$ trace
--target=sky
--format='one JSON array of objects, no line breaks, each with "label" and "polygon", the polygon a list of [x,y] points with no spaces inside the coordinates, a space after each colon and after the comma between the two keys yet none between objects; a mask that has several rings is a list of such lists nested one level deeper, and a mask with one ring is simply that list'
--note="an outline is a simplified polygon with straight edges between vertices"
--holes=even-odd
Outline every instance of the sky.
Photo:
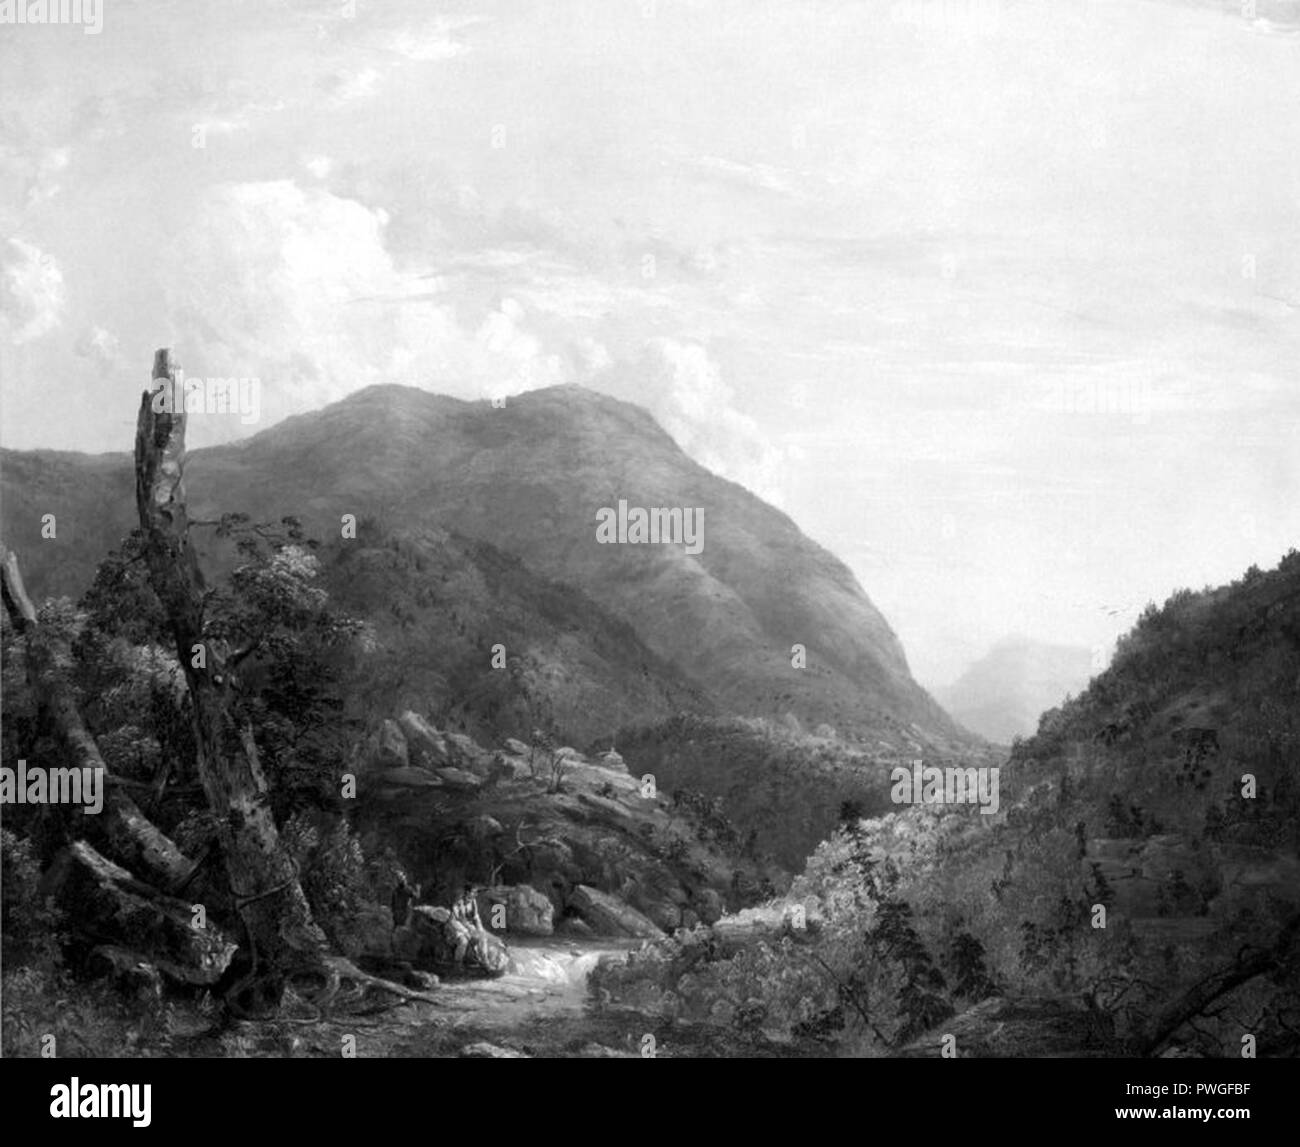
[{"label": "sky", "polygon": [[1089,646],[1098,665],[1147,602],[1274,564],[1300,536],[1300,0],[527,0],[150,3],[110,0],[80,24],[0,23],[0,435],[5,447],[125,451],[156,346],[171,345],[189,376],[258,378],[261,417],[193,419],[191,444],[233,440],[381,381],[477,399],[570,382],[643,404],[700,463],[766,497],[848,565],[894,627],[922,684],[943,686],[1006,635]]}]

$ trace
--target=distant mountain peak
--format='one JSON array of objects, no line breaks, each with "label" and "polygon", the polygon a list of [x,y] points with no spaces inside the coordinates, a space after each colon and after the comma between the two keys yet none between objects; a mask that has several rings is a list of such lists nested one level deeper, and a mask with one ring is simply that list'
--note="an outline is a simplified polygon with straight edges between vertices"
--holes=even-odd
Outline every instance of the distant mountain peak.
[{"label": "distant mountain peak", "polygon": [[1011,634],[999,640],[952,684],[936,693],[957,721],[983,737],[1004,744],[1016,736],[1029,736],[1036,728],[1041,712],[1059,704],[1068,694],[1080,692],[1091,676],[1091,652],[1086,647],[1040,641],[1021,634]]}]

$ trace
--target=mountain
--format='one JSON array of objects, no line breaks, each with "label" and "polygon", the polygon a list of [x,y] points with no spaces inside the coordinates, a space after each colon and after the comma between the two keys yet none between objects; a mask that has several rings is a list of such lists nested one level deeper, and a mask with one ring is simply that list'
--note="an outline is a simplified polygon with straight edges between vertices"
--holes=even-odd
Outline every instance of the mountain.
[{"label": "mountain", "polygon": [[[193,518],[210,518],[239,509],[262,519],[297,514],[310,535],[343,546],[341,523],[349,513],[384,534],[452,533],[518,559],[532,575],[572,587],[631,630],[647,649],[722,712],[833,726],[843,738],[899,741],[898,729],[925,747],[961,744],[965,734],[912,678],[898,638],[843,563],[804,536],[786,515],[692,461],[643,409],[575,386],[524,393],[500,408],[399,386],[374,386],[322,410],[286,420],[239,444],[193,451],[185,474]],[[79,594],[97,562],[134,523],[130,456],[5,451],[2,460],[6,543],[20,553],[34,594]],[[702,510],[703,547],[693,556],[682,545],[601,544],[597,539],[598,512],[624,500],[632,507]],[[56,538],[41,538],[42,514],[56,515]],[[807,668],[792,667],[794,645],[805,646]]]},{"label": "mountain", "polygon": [[1007,744],[1015,737],[1033,734],[1041,713],[1060,704],[1069,695],[1079,693],[1092,675],[1090,651],[1084,647],[1043,643],[1020,637],[1007,637],[973,664],[952,685],[935,691],[938,699],[960,724],[994,743]]},{"label": "mountain", "polygon": [[[486,543],[441,530],[389,533],[365,518],[354,541],[335,540],[320,553],[330,597],[348,615],[367,619],[370,649],[348,681],[348,706],[364,724],[383,712],[411,709],[429,712],[438,725],[463,732],[486,745],[512,736],[527,740],[536,726],[553,723],[567,741],[608,748],[611,735],[622,726],[666,719],[680,712],[709,712],[709,699],[682,672],[646,647],[634,630],[577,588],[536,575],[517,558]],[[494,668],[492,646],[499,644],[510,653]]]},{"label": "mountain", "polygon": [[[847,824],[816,849],[784,899],[716,925],[681,956],[611,969],[596,980],[617,1004],[658,994],[683,1018],[709,1023],[737,1000],[760,999],[764,1032],[813,1033],[839,1042],[839,1054],[950,1055],[954,1037],[959,1056],[1295,1057],[1300,1050],[1300,551],[1292,549],[1272,571],[1252,568],[1232,584],[1197,592],[1182,590],[1144,612],[1107,667],[1077,696],[1043,714],[1035,733],[1015,745],[1000,767],[1002,807],[990,816],[968,804],[919,804]],[[791,819],[811,811],[792,803]]]}]

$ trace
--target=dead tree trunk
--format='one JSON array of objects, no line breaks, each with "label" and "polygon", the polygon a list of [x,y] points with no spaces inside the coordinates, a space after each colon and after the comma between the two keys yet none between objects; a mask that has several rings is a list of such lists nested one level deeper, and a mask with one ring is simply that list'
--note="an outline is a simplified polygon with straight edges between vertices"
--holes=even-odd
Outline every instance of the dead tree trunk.
[{"label": "dead tree trunk", "polygon": [[120,863],[155,882],[165,893],[178,889],[191,874],[194,867],[174,843],[146,818],[134,801],[114,782],[95,741],[86,728],[70,684],[58,667],[72,660],[67,644],[41,626],[24,586],[17,556],[0,545],[0,586],[6,611],[25,645],[28,678],[78,768],[102,770],[105,803],[101,815],[92,819],[101,843]]},{"label": "dead tree trunk", "polygon": [[[265,1012],[279,1004],[287,978],[301,972],[331,979],[324,960],[325,938],[313,920],[291,857],[281,844],[269,804],[265,780],[251,729],[238,727],[232,712],[233,689],[221,652],[204,638],[205,585],[195,550],[191,544],[183,479],[186,416],[183,410],[155,410],[154,396],[162,385],[175,388],[175,367],[166,348],[156,352],[152,388],[142,395],[135,448],[136,496],[150,582],[168,617],[191,697],[199,774],[210,808],[220,823],[220,842],[232,892],[247,934],[253,966],[231,993],[233,1005],[246,1013]],[[205,658],[196,657],[202,645]]]}]

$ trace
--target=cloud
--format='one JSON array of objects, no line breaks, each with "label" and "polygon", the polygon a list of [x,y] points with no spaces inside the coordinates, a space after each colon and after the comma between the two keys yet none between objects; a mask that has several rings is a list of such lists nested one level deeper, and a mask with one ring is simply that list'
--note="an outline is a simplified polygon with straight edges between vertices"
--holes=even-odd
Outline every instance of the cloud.
[{"label": "cloud", "polygon": [[303,165],[315,178],[323,180],[329,176],[334,166],[334,162],[329,156],[321,155],[315,155],[303,159]]},{"label": "cloud", "polygon": [[123,370],[128,366],[121,350],[120,341],[116,334],[100,326],[95,325],[89,328],[78,340],[74,348],[76,355],[92,362],[99,373],[107,374]]},{"label": "cloud", "polygon": [[59,325],[65,302],[63,275],[56,261],[34,245],[12,237],[0,251],[0,298],[4,305],[0,307],[0,334],[13,345],[21,345],[41,337]]},{"label": "cloud", "polygon": [[320,83],[320,87],[330,95],[337,103],[341,104],[369,97],[376,93],[382,74],[377,68],[367,67],[358,71],[335,73],[324,78]]},{"label": "cloud", "polygon": [[716,178],[733,181],[745,186],[784,195],[793,194],[794,185],[788,172],[768,163],[747,163],[716,156],[702,156],[694,164],[702,171]]},{"label": "cloud", "polygon": [[450,25],[437,24],[421,34],[408,30],[399,31],[388,43],[389,49],[409,60],[419,62],[438,61],[461,55],[468,51],[467,46],[453,39],[450,33]]},{"label": "cloud", "polygon": [[487,397],[496,398],[565,382],[566,372],[559,355],[546,353],[539,339],[525,331],[522,326],[525,316],[522,305],[508,297],[483,322],[476,334],[476,341],[485,353],[487,362],[494,364],[495,368],[484,381]]},{"label": "cloud", "polygon": [[37,164],[36,176],[28,194],[28,206],[33,207],[57,195],[63,188],[54,178],[68,167],[71,156],[71,149],[67,146],[44,149]]},{"label": "cloud", "polygon": [[[316,187],[304,188],[289,180],[224,185],[210,192],[196,216],[201,221],[164,271],[172,338],[190,375],[259,377],[263,384],[263,424],[334,401],[369,384],[396,382],[468,398],[497,397],[569,381],[573,361],[582,359],[583,349],[549,337],[536,312],[509,294],[466,323],[438,290],[431,291],[426,268],[400,268],[385,243],[389,213]],[[214,428],[229,436],[235,427]]]},{"label": "cloud", "polygon": [[794,449],[777,447],[764,433],[755,419],[734,406],[734,393],[704,345],[664,337],[648,344],[642,357],[631,372],[634,391],[626,396],[648,407],[686,453],[712,471],[742,485],[775,506],[784,504],[786,475]]},{"label": "cloud", "polygon": [[[551,292],[562,286],[551,271],[541,275],[540,291],[507,288],[464,315],[465,300],[430,285],[429,268],[400,266],[385,241],[390,216],[383,209],[289,180],[224,185],[211,191],[195,217],[201,221],[164,272],[174,343],[190,376],[255,377],[262,379],[263,425],[293,413],[323,406],[369,384],[397,382],[466,398],[497,398],[580,379],[647,406],[687,453],[711,469],[780,505],[793,448],[776,448],[751,416],[737,408],[735,396],[704,344],[667,337],[612,349],[598,333],[545,305]],[[233,435],[237,427],[203,423],[194,433]]]}]

